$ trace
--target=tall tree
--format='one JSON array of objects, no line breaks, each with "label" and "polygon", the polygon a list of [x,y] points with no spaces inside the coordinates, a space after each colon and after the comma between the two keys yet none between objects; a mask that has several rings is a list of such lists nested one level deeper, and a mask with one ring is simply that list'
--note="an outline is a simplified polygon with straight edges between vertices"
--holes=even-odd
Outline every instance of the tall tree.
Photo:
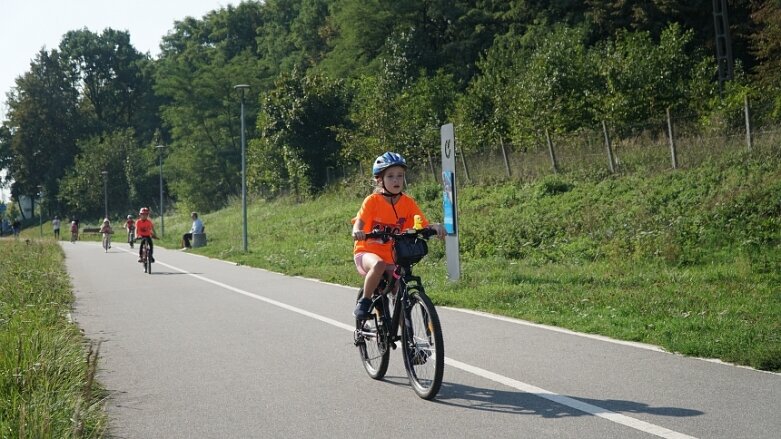
[{"label": "tall tree", "polygon": [[170,152],[165,165],[171,174],[171,191],[183,205],[206,211],[221,207],[231,195],[236,195],[240,189],[241,146],[240,141],[239,96],[233,86],[247,83],[252,88],[244,95],[246,124],[249,138],[253,137],[257,100],[265,74],[254,52],[258,47],[254,30],[262,24],[261,3],[244,2],[236,8],[231,6],[209,13],[201,20],[189,18],[175,24],[175,28],[163,39],[161,56],[156,73],[156,92],[167,100],[162,107],[162,116],[170,134]]},{"label": "tall tree", "polygon": [[73,79],[59,52],[55,50],[48,52],[41,50],[30,65],[30,71],[16,79],[16,86],[8,95],[8,112],[1,139],[11,156],[8,165],[9,177],[15,180],[12,190],[12,196],[26,195],[31,196],[38,192],[38,185],[42,185],[50,206],[55,202],[58,191],[58,180],[72,164],[77,150],[76,143],[81,124],[77,111],[79,94],[73,83]]},{"label": "tall tree", "polygon": [[302,0],[299,12],[292,22],[290,27],[292,40],[299,54],[300,60],[297,64],[304,68],[315,67],[324,57],[328,50],[328,41],[334,37],[333,25],[329,13],[329,3],[334,3],[329,0]]},{"label": "tall tree", "polygon": [[152,85],[153,71],[147,56],[138,52],[130,43],[130,36],[128,32],[107,28],[100,35],[85,29],[67,32],[60,44],[60,50],[79,79],[83,98],[81,112],[90,123],[90,135],[110,132],[118,129],[133,128],[143,137],[150,138],[158,123],[156,108],[159,103],[154,96]]},{"label": "tall tree", "polygon": [[340,163],[341,142],[337,139],[337,132],[346,119],[347,109],[346,91],[341,81],[330,81],[321,76],[300,77],[293,74],[280,78],[276,88],[269,93],[258,120],[261,136],[250,143],[250,154],[252,165],[249,174],[249,179],[259,192],[273,193],[290,190],[299,195],[306,195],[320,190],[327,182],[329,169],[335,169]]},{"label": "tall tree", "polygon": [[104,189],[109,201],[109,214],[122,216],[137,209],[141,205],[153,205],[157,191],[157,170],[155,166],[156,152],[152,146],[146,147],[137,143],[132,130],[128,129],[90,138],[80,142],[80,151],[73,166],[61,180],[61,197],[66,203],[71,213],[83,216],[102,216],[104,204]]},{"label": "tall tree", "polygon": [[781,119],[781,0],[765,0],[757,2],[752,16],[759,28],[752,38],[753,50],[758,59],[758,65],[756,69],[758,81],[769,91],[774,102],[774,116],[776,120]]},{"label": "tall tree", "polygon": [[[670,23],[678,23],[683,29],[692,31],[693,46],[707,49],[708,53],[716,57],[713,0],[651,0],[642,2],[626,0],[587,0],[583,3],[588,7],[586,15],[595,28],[594,40],[601,40],[614,36],[620,31],[648,31],[653,39],[658,39]],[[749,18],[751,0],[728,0],[726,12],[730,26],[733,55],[749,70],[754,64],[754,58],[749,50],[748,41],[753,30]]]}]

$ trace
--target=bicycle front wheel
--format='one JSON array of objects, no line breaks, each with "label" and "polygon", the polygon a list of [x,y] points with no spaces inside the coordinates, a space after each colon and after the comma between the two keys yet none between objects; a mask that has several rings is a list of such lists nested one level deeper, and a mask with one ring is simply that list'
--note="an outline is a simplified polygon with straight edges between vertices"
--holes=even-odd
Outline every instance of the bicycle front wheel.
[{"label": "bicycle front wheel", "polygon": [[[366,320],[356,319],[356,326],[355,343],[358,348],[360,357],[363,365],[367,373],[371,378],[379,380],[383,378],[387,371],[389,363],[390,351],[387,340],[388,338],[386,333],[387,329],[380,324],[378,318],[373,318]],[[362,289],[357,296],[359,301],[363,296]]]},{"label": "bicycle front wheel", "polygon": [[427,400],[433,399],[437,394],[442,383],[444,368],[444,346],[441,326],[435,307],[428,297],[421,291],[412,291],[409,298],[410,302],[409,307],[404,310],[406,320],[402,326],[402,341],[404,362],[411,385],[418,396]]},{"label": "bicycle front wheel", "polygon": [[145,270],[147,274],[151,274],[152,272],[152,264],[149,249],[147,245],[145,260]]}]

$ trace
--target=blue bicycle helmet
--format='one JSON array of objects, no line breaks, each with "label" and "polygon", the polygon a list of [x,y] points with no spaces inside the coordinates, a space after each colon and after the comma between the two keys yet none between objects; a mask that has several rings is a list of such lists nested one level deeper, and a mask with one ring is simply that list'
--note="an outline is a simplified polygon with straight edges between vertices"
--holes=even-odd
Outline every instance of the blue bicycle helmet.
[{"label": "blue bicycle helmet", "polygon": [[400,154],[392,152],[387,152],[376,158],[374,162],[372,171],[375,177],[379,176],[384,170],[392,166],[401,166],[406,169],[407,165],[405,160]]}]

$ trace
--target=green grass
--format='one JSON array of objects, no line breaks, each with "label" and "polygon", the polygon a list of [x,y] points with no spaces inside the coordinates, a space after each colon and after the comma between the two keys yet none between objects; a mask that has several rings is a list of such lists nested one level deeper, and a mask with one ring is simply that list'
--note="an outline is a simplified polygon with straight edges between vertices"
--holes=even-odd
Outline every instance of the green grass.
[{"label": "green grass", "polygon": [[102,437],[106,427],[106,417],[102,407],[103,393],[93,381],[96,363],[97,353],[88,348],[76,325],[68,322],[67,315],[71,308],[73,297],[68,277],[64,270],[64,257],[60,248],[52,242],[21,239],[3,238],[0,242],[0,308],[0,437],[36,438],[53,437]]},{"label": "green grass", "polygon": [[[480,310],[617,338],[655,344],[674,352],[718,359],[767,370],[781,371],[781,209],[781,158],[771,154],[756,159],[740,154],[692,169],[658,174],[611,177],[579,175],[546,177],[531,183],[510,182],[459,187],[462,280],[455,283],[447,280],[443,243],[430,244],[430,256],[416,267],[436,304]],[[249,252],[243,253],[240,203],[235,202],[224,210],[203,216],[210,244],[193,252],[276,271],[357,286],[361,281],[352,264],[350,222],[367,190],[346,185],[304,202],[251,200],[248,210]],[[441,218],[440,188],[433,184],[412,182],[410,192],[435,221]],[[190,223],[187,213],[166,218],[164,246],[175,247]]]}]

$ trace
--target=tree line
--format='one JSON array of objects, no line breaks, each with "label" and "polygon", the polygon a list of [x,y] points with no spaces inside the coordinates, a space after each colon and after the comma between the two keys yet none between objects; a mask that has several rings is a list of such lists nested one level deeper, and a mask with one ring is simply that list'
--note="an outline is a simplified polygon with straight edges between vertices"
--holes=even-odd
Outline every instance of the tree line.
[{"label": "tree line", "polygon": [[385,150],[396,150],[422,166],[439,153],[439,125],[454,122],[461,150],[477,154],[504,145],[520,151],[545,147],[545,133],[570,133],[605,122],[624,135],[631,135],[636,126],[671,111],[696,115],[699,124],[740,124],[728,116],[749,97],[773,108],[765,114],[770,123],[781,121],[781,0],[727,0],[735,77],[719,88],[714,43],[714,1],[536,0],[269,0],[262,2],[249,1],[212,11],[200,18],[183,17],[162,39],[157,59],[132,47],[128,31],[79,29],[65,33],[56,49],[39,51],[7,96],[8,110],[0,130],[0,166],[9,170],[13,196],[42,194],[45,208],[54,213],[98,216],[102,212],[104,176],[112,213],[121,214],[155,202],[158,192],[158,164],[162,161],[168,198],[188,208],[206,211],[220,208],[241,190],[241,161],[239,96],[233,86],[247,83],[251,87],[244,100],[247,129],[247,176],[249,192],[263,197],[292,192],[304,197],[324,188],[330,169],[361,164],[368,170],[369,161]]}]

